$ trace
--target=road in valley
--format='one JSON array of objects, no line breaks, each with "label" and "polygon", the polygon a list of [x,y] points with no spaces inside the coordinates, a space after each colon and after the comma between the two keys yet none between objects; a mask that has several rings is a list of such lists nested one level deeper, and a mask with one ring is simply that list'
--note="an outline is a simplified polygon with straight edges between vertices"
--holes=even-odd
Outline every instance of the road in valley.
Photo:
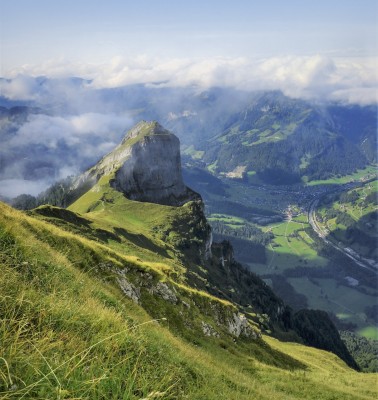
[{"label": "road in valley", "polygon": [[323,231],[318,222],[316,216],[316,209],[318,205],[320,200],[324,195],[324,194],[314,199],[310,204],[308,214],[308,221],[312,228],[316,233],[326,244],[331,246],[355,262],[359,266],[363,268],[367,269],[371,271],[377,272],[378,270],[375,262],[367,259],[358,254],[354,251],[348,248],[343,247],[326,238],[328,233]]}]

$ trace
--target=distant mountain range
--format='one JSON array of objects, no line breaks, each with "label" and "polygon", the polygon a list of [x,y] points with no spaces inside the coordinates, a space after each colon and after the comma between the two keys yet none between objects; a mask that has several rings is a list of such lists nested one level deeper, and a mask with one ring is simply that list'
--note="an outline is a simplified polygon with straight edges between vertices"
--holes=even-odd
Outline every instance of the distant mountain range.
[{"label": "distant mountain range", "polygon": [[218,173],[229,174],[236,173],[247,175],[256,173],[264,181],[274,184],[297,182],[301,180],[309,181],[319,179],[326,179],[336,175],[346,175],[364,167],[371,162],[376,162],[377,130],[377,115],[375,107],[349,107],[337,105],[319,106],[300,100],[287,98],[278,92],[259,94],[249,105],[239,112],[231,116],[223,131],[208,140],[204,147],[203,159],[207,165],[214,165],[213,170]]},{"label": "distant mountain range", "polygon": [[[133,85],[111,89],[92,89],[90,81],[78,78],[65,79],[27,78],[30,92],[11,99],[0,96],[0,130],[2,145],[0,152],[0,181],[14,179],[43,182],[42,187],[46,187],[56,180],[72,173],[76,174],[97,162],[100,156],[120,140],[125,130],[138,120],[157,120],[179,136],[185,154],[192,159],[191,164],[220,176],[238,177],[243,178],[255,176],[263,182],[278,184],[324,179],[332,176],[348,174],[377,160],[377,117],[376,106],[366,106],[334,104],[317,104],[299,99],[288,98],[280,92],[249,92],[225,88],[212,88],[204,91],[197,87],[171,88],[162,83],[154,85]],[[4,196],[11,194],[3,190],[0,194]]]}]

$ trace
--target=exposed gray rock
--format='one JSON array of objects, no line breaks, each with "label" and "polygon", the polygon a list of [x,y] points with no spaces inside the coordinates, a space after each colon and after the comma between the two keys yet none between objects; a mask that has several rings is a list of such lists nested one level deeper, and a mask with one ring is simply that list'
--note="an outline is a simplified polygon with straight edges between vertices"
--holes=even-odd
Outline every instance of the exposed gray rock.
[{"label": "exposed gray rock", "polygon": [[203,321],[201,321],[202,329],[203,332],[205,336],[209,336],[209,337],[213,336],[214,337],[218,337],[220,336],[218,332],[210,325]]},{"label": "exposed gray rock", "polygon": [[211,250],[213,242],[213,236],[211,230],[210,232],[207,239],[205,243],[205,259],[211,259],[212,255],[212,251]]},{"label": "exposed gray rock", "polygon": [[190,309],[190,304],[184,301],[182,301],[182,303],[186,308]]},{"label": "exposed gray rock", "polygon": [[172,289],[164,282],[158,282],[155,286],[150,289],[151,293],[159,296],[165,300],[175,304],[178,302],[178,299],[172,288]]},{"label": "exposed gray rock", "polygon": [[133,200],[153,202],[154,203],[178,206],[183,204],[191,200],[200,199],[199,195],[185,186],[182,177],[179,139],[156,122],[149,123],[145,122],[136,126],[128,135],[128,139],[125,143],[132,143],[130,148],[131,152],[120,168],[116,172],[114,181],[112,183],[113,187],[125,193],[127,197]]},{"label": "exposed gray rock", "polygon": [[138,304],[140,303],[140,289],[136,287],[131,283],[127,280],[123,274],[119,274],[121,275],[117,278],[118,285],[119,284],[121,289],[125,295]]},{"label": "exposed gray rock", "polygon": [[232,316],[232,320],[231,318],[228,322],[228,330],[233,336],[240,337],[238,336],[251,337],[256,338],[257,336],[256,332],[253,330],[244,314],[240,313],[233,313]]},{"label": "exposed gray rock", "polygon": [[110,153],[104,157],[93,167],[77,178],[73,184],[72,190],[76,190],[93,188],[103,175],[114,176],[110,183],[117,190],[122,192],[132,200],[175,206],[180,206],[192,200],[201,200],[200,195],[193,191],[184,184],[182,177],[180,149],[180,143],[178,138],[155,121],[151,122],[142,121],[130,130],[120,144]]}]

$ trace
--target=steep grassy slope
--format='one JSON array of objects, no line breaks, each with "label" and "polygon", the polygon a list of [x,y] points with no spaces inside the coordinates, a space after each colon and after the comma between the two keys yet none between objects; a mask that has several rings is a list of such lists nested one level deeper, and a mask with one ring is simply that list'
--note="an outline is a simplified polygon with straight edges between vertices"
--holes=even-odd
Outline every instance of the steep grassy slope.
[{"label": "steep grassy slope", "polygon": [[[173,286],[166,271],[175,269],[176,258],[172,256],[172,265],[149,260],[149,254],[157,247],[140,246],[138,257],[133,254],[133,240],[140,240],[133,236],[124,239],[123,244],[129,241],[129,248],[119,245],[116,233],[99,226],[95,211],[92,220],[89,215],[81,216],[67,210],[45,207],[28,216],[0,203],[0,343],[0,399],[185,399],[337,399],[372,399],[377,395],[376,375],[355,373],[333,354],[296,344],[282,343],[272,338],[237,338],[214,324],[219,335],[209,336],[202,334],[203,323],[211,333],[211,313],[215,309],[227,319],[227,313],[234,313],[234,306],[202,292],[191,289],[184,284]],[[128,280],[140,279],[143,275],[155,289],[162,280],[179,299],[175,304],[163,298],[170,291],[141,296],[143,307],[132,301],[122,292],[117,271],[127,270]],[[169,261],[169,246],[158,256],[158,260]],[[138,214],[134,220],[128,215],[130,230],[138,228]],[[150,245],[159,246],[158,239],[146,235]],[[168,206],[164,221],[173,212]],[[186,325],[180,328],[180,314]]]},{"label": "steep grassy slope", "polygon": [[[259,325],[261,329],[279,336],[284,335],[292,340],[303,341],[324,349],[333,350],[351,366],[356,366],[341,341],[337,346],[327,342],[326,337],[317,342],[316,336],[321,336],[320,332],[313,334],[312,341],[308,341],[303,324],[295,324],[295,316],[271,290],[267,285],[254,275],[247,272],[234,260],[232,247],[225,243],[211,245],[212,255],[210,255],[210,243],[211,237],[208,224],[203,214],[201,203],[191,202],[181,207],[163,207],[152,204],[130,201],[107,184],[104,176],[96,185],[68,209],[80,212],[88,211],[85,215],[103,232],[112,232],[113,238],[109,238],[107,245],[127,255],[131,252],[144,262],[148,261],[151,265],[160,266],[161,272],[174,281],[202,290],[224,299],[237,303],[250,319]],[[322,323],[322,318],[314,318],[313,323],[315,331]],[[325,336],[338,336],[331,328]],[[326,321],[325,326],[332,326]],[[40,214],[44,209],[37,210]],[[47,214],[52,212],[47,208]],[[130,241],[134,244],[130,248]]]}]

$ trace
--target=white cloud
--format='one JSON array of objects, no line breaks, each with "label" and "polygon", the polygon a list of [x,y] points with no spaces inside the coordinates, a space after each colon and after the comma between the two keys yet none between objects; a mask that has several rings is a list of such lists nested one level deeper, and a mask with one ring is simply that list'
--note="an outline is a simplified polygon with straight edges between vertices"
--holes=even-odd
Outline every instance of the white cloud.
[{"label": "white cloud", "polygon": [[276,86],[289,96],[309,99],[314,98],[320,100],[336,100],[348,103],[370,104],[376,102],[376,93],[378,86],[378,81],[376,65],[377,59],[353,60],[334,59],[318,56],[310,57],[278,59],[271,59],[261,63],[260,68],[260,78],[263,85],[266,80],[266,76],[270,76],[271,89]]},{"label": "white cloud", "polygon": [[[368,104],[375,101],[378,84],[378,58],[335,58],[317,55],[305,57],[290,56],[284,57],[275,57],[259,60],[245,58],[169,59],[150,58],[144,55],[131,59],[116,57],[101,65],[63,63],[49,63],[39,66],[26,66],[21,70],[13,71],[13,75],[21,72],[33,75],[45,75],[55,77],[79,76],[92,79],[88,88],[111,88],[138,83],[166,82],[170,86],[185,86],[195,84],[202,87],[225,86],[249,90],[281,90],[287,95],[295,97],[335,100]],[[32,82],[26,78],[17,78],[13,83],[1,83],[3,96],[14,99],[19,96],[24,99],[34,95]]]},{"label": "white cloud", "polygon": [[36,80],[29,76],[19,75],[14,78],[10,80],[4,80],[0,82],[0,95],[5,97],[11,100],[35,100],[38,93],[37,84]]},{"label": "white cloud", "polygon": [[0,194],[11,198],[22,193],[37,194],[44,190],[56,180],[65,178],[70,175],[76,175],[81,172],[113,149],[119,141],[124,133],[133,123],[132,119],[126,115],[91,113],[85,113],[80,115],[54,116],[39,114],[30,114],[25,122],[9,137],[5,136],[2,145],[3,155],[12,154],[0,174]]},{"label": "white cloud", "polygon": [[[68,147],[72,147],[84,142],[86,136],[89,143],[93,143],[94,139],[98,139],[105,143],[114,142],[114,139],[118,138],[123,131],[132,124],[131,118],[127,116],[122,116],[110,114],[86,113],[84,114],[64,117],[56,116],[50,116],[42,114],[30,115],[27,122],[23,124],[9,143],[13,147],[19,145],[24,146],[30,144],[41,144],[51,149],[55,149],[62,140]],[[96,154],[104,149],[97,142],[91,149],[92,154]]]},{"label": "white cloud", "polygon": [[68,120],[76,134],[94,134],[101,137],[108,135],[115,132],[123,131],[131,122],[131,118],[127,116],[121,116],[113,114],[86,113],[76,116],[71,116]]},{"label": "white cloud", "polygon": [[342,89],[333,91],[330,96],[330,99],[339,102],[345,102],[349,104],[359,104],[363,105],[376,104],[378,103],[378,91],[374,88],[365,88],[361,87],[354,89]]},{"label": "white cloud", "polygon": [[12,147],[20,145],[42,144],[50,148],[56,148],[59,140],[65,139],[68,145],[72,145],[75,144],[75,138],[72,134],[72,129],[70,129],[70,123],[62,117],[54,117],[43,115],[30,115],[28,120],[25,124],[21,126],[16,135],[9,142]]}]

